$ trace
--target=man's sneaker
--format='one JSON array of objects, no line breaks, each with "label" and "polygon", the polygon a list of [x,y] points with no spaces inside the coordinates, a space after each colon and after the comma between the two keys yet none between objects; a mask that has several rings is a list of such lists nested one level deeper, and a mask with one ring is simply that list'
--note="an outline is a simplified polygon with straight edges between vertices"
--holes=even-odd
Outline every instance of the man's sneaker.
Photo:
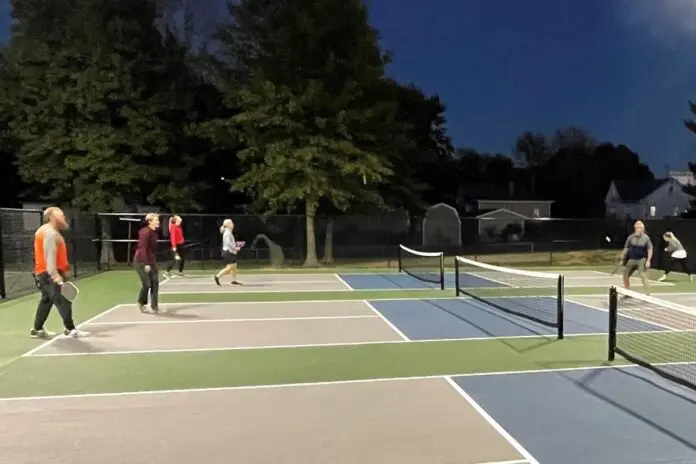
[{"label": "man's sneaker", "polygon": [[214,276],[214,280],[216,284],[216,285],[220,286],[221,284],[219,278],[216,276]]},{"label": "man's sneaker", "polygon": [[159,308],[157,307],[152,307],[151,305],[151,310],[153,313],[157,313],[159,312]]},{"label": "man's sneaker", "polygon": [[242,284],[239,282],[235,280],[236,281],[232,281],[231,284],[232,285],[237,285],[241,286]]},{"label": "man's sneaker", "polygon": [[36,330],[32,329],[30,333],[31,338],[51,338],[57,335],[53,332],[48,331],[44,329],[40,330]]},{"label": "man's sneaker", "polygon": [[63,333],[65,337],[76,338],[80,338],[89,337],[91,333],[84,331],[79,330],[77,329],[69,330],[65,329]]},{"label": "man's sneaker", "polygon": [[137,306],[141,313],[146,313],[147,311],[147,309],[145,305],[138,303]]}]

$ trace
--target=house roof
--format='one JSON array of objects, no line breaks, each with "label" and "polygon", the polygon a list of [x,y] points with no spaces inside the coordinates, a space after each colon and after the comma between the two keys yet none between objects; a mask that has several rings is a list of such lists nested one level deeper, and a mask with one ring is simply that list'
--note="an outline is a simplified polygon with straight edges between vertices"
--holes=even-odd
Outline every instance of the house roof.
[{"label": "house roof", "polygon": [[627,202],[637,202],[644,198],[669,181],[671,179],[654,179],[656,180],[636,181],[615,180],[614,184],[621,199]]},{"label": "house roof", "polygon": [[532,194],[522,185],[515,183],[512,192],[509,183],[496,183],[468,182],[460,186],[460,197],[470,200],[480,200],[501,201],[505,200],[514,201],[546,201]]}]

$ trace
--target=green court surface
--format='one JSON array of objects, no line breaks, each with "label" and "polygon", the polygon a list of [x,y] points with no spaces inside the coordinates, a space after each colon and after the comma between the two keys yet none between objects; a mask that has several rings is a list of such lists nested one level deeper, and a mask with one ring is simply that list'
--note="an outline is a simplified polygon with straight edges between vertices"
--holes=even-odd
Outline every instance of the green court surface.
[{"label": "green court surface", "polygon": [[[101,356],[21,356],[41,345],[42,341],[29,339],[28,335],[38,298],[36,294],[0,304],[0,397],[19,397],[250,386],[370,379],[434,376],[603,366],[607,358],[607,338],[605,334],[571,335],[561,342],[550,336],[431,341],[400,343],[368,343],[351,346],[325,346],[120,354]],[[452,298],[452,289],[444,291],[426,290],[282,292],[274,293],[195,293],[162,295],[162,303],[297,301],[325,301],[328,307],[332,301]],[[75,322],[85,321],[117,305],[132,304],[140,286],[133,271],[111,271],[80,280],[81,293],[75,305]],[[692,292],[695,285],[678,277],[674,286],[660,288],[660,292]],[[540,293],[511,288],[484,290],[497,297]],[[607,288],[575,288],[566,288],[566,296],[605,293]],[[46,329],[59,331],[60,322],[57,314],[52,314]]]}]

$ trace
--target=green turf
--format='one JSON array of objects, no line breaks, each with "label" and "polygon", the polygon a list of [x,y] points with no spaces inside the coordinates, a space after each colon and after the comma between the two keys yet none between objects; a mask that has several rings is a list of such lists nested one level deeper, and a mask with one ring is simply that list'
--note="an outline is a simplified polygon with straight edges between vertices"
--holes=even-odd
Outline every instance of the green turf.
[{"label": "green turf", "polygon": [[205,352],[24,358],[6,367],[0,383],[0,395],[5,397],[218,387],[384,378],[579,367],[595,367],[605,363],[607,349],[606,337],[602,336],[570,337],[560,342],[552,338],[506,339],[441,342],[382,344],[351,346],[270,349]]},{"label": "green turf", "polygon": [[[606,358],[606,336],[575,336],[559,341],[544,337],[469,341],[381,344],[349,346],[170,353],[57,357],[18,357],[42,342],[27,338],[38,297],[31,296],[0,303],[0,396],[24,396],[213,387],[431,375],[458,374],[520,370],[600,366]],[[204,301],[252,301],[419,298],[452,297],[452,290],[400,290],[396,291],[352,291],[330,292],[206,294],[162,295],[162,300],[171,302]],[[132,302],[140,284],[133,271],[112,271],[80,280],[81,294],[75,306],[76,322],[86,320],[117,304]],[[539,294],[540,289],[526,291],[518,289],[487,289],[491,296]],[[675,286],[655,287],[655,292],[686,292],[695,290],[694,284],[681,281]],[[568,296],[606,292],[606,288],[566,288]],[[60,330],[60,321],[54,313],[46,328]]]}]

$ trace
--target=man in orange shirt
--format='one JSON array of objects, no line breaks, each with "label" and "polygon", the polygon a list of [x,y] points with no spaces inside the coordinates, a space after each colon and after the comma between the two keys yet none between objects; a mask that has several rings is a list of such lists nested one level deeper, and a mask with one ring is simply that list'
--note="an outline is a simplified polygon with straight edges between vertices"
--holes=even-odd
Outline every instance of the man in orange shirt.
[{"label": "man in orange shirt", "polygon": [[34,338],[49,338],[56,335],[44,329],[44,325],[49,315],[51,308],[55,305],[63,321],[64,327],[64,335],[71,337],[86,337],[89,333],[78,330],[74,323],[72,315],[72,303],[61,294],[61,287],[70,268],[68,259],[67,246],[60,231],[68,228],[68,224],[63,211],[56,207],[48,207],[43,214],[44,224],[36,230],[34,241],[34,273],[41,293],[41,297],[36,312],[34,326],[30,334]]}]

